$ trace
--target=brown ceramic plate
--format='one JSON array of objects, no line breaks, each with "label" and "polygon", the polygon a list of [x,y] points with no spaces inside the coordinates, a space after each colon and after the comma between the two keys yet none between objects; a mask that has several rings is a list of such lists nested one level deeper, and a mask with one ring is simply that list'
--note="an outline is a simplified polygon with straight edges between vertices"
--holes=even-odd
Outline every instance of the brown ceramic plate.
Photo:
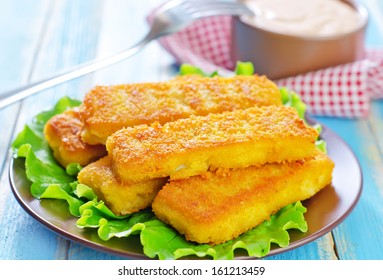
[{"label": "brown ceramic plate", "polygon": [[[306,244],[326,234],[342,222],[350,213],[358,201],[362,190],[362,173],[357,159],[347,144],[332,131],[323,126],[321,137],[327,142],[328,153],[335,163],[332,185],[327,187],[310,199],[303,202],[307,209],[305,216],[308,223],[308,230],[305,234],[297,231],[290,231],[291,237],[291,244],[285,248],[273,247],[267,256],[278,254]],[[115,238],[108,241],[102,241],[98,236],[96,230],[89,229],[85,230],[76,227],[76,218],[69,214],[66,202],[58,200],[44,200],[40,201],[31,196],[29,189],[30,183],[25,178],[24,159],[14,159],[11,163],[9,172],[11,187],[16,198],[22,207],[33,217],[48,228],[68,239],[98,250],[136,259],[148,258],[143,253],[139,237]],[[237,254],[237,258],[251,259],[251,257]]]}]

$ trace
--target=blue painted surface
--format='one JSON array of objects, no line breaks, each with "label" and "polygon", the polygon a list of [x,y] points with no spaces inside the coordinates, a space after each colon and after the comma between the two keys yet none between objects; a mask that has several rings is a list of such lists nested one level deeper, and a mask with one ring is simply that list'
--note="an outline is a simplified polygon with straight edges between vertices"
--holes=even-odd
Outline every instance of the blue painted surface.
[{"label": "blue painted surface", "polygon": [[382,164],[381,156],[377,155],[378,161],[380,157],[380,163],[371,158],[370,153],[378,154],[377,144],[372,144],[376,141],[368,125],[368,120],[361,120],[357,121],[327,118],[316,118],[321,122],[334,131],[352,148],[361,165],[363,176],[363,191],[359,202],[355,209],[350,215],[334,232],[335,241],[340,245],[337,248],[340,259],[383,259],[383,247],[381,242],[375,242],[382,239],[383,225],[383,204],[381,203],[383,198],[383,193],[375,181],[377,176],[382,176],[375,168],[378,164]]},{"label": "blue painted surface", "polygon": [[[144,19],[145,13],[151,8],[139,3],[130,2],[129,10],[124,3],[125,11],[104,12],[111,4],[101,0],[94,1],[0,0],[0,92],[46,76],[51,73],[69,67],[96,57],[101,48],[114,51],[133,44],[138,41],[147,29]],[[2,123],[0,145],[1,182],[0,187],[0,259],[124,259],[118,256],[94,250],[67,240],[42,226],[20,207],[10,191],[7,175],[7,166],[9,159],[9,145],[16,133],[33,115],[50,106],[59,98],[64,95],[81,98],[86,90],[105,77],[114,82],[122,80],[131,81],[154,80],[165,77],[170,71],[172,62],[161,48],[154,44],[141,54],[115,68],[75,80],[40,93],[8,108],[0,110],[0,119]],[[271,260],[298,259],[383,259],[383,136],[383,100],[373,102],[371,114],[368,118],[355,120],[323,117],[315,118],[337,133],[351,148],[360,162],[364,178],[363,192],[358,204],[346,220],[329,234],[309,244],[282,254],[265,258]],[[367,32],[366,47],[383,47],[383,32],[381,23],[383,16],[383,3],[378,0],[360,0],[368,7],[378,7],[378,18],[376,11],[371,19]],[[102,42],[103,28],[108,28],[110,33],[119,23],[124,24],[124,37],[112,36],[122,46],[113,50],[113,43]],[[153,8],[159,1],[147,1]],[[103,17],[116,15],[113,20]]]}]

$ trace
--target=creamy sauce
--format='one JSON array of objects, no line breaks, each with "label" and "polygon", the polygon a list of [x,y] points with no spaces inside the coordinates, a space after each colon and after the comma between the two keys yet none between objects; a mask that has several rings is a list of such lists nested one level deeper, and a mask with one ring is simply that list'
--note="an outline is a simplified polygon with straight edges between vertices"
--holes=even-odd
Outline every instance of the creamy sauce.
[{"label": "creamy sauce", "polygon": [[361,18],[357,11],[351,6],[339,0],[245,0],[244,2],[256,15],[251,18],[246,18],[246,22],[261,28],[275,32],[307,36],[330,36],[342,34],[355,30],[361,25]]}]

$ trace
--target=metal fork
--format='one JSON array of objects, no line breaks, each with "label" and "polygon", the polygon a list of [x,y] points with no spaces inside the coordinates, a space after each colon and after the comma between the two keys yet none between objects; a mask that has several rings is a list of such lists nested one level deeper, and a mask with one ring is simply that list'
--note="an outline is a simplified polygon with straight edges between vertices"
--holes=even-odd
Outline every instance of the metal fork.
[{"label": "metal fork", "polygon": [[220,1],[212,0],[171,0],[154,12],[153,19],[150,30],[144,38],[132,47],[114,55],[102,59],[96,60],[81,64],[74,68],[54,75],[46,79],[0,94],[0,109],[29,96],[48,88],[93,72],[119,62],[130,57],[144,48],[147,44],[156,39],[179,31],[186,27],[197,19],[211,16],[226,15],[232,15],[236,16],[245,15],[253,15],[252,11],[242,4],[237,2]]}]

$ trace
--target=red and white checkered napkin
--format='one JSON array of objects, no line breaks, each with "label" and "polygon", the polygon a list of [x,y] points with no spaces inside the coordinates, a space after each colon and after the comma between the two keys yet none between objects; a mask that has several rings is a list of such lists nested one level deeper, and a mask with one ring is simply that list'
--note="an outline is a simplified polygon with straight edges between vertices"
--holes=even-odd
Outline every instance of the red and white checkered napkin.
[{"label": "red and white checkered napkin", "polygon": [[[306,104],[308,112],[315,115],[321,115],[353,118],[367,116],[371,99],[383,98],[383,50],[367,50],[365,59],[352,63],[337,66],[275,81],[280,86],[284,86],[297,92]],[[178,63],[188,63],[198,66],[208,73],[217,70],[222,74],[230,73],[236,64],[230,57],[231,16],[208,17],[197,21],[187,28],[175,34],[160,39],[161,45],[176,58]]]}]

